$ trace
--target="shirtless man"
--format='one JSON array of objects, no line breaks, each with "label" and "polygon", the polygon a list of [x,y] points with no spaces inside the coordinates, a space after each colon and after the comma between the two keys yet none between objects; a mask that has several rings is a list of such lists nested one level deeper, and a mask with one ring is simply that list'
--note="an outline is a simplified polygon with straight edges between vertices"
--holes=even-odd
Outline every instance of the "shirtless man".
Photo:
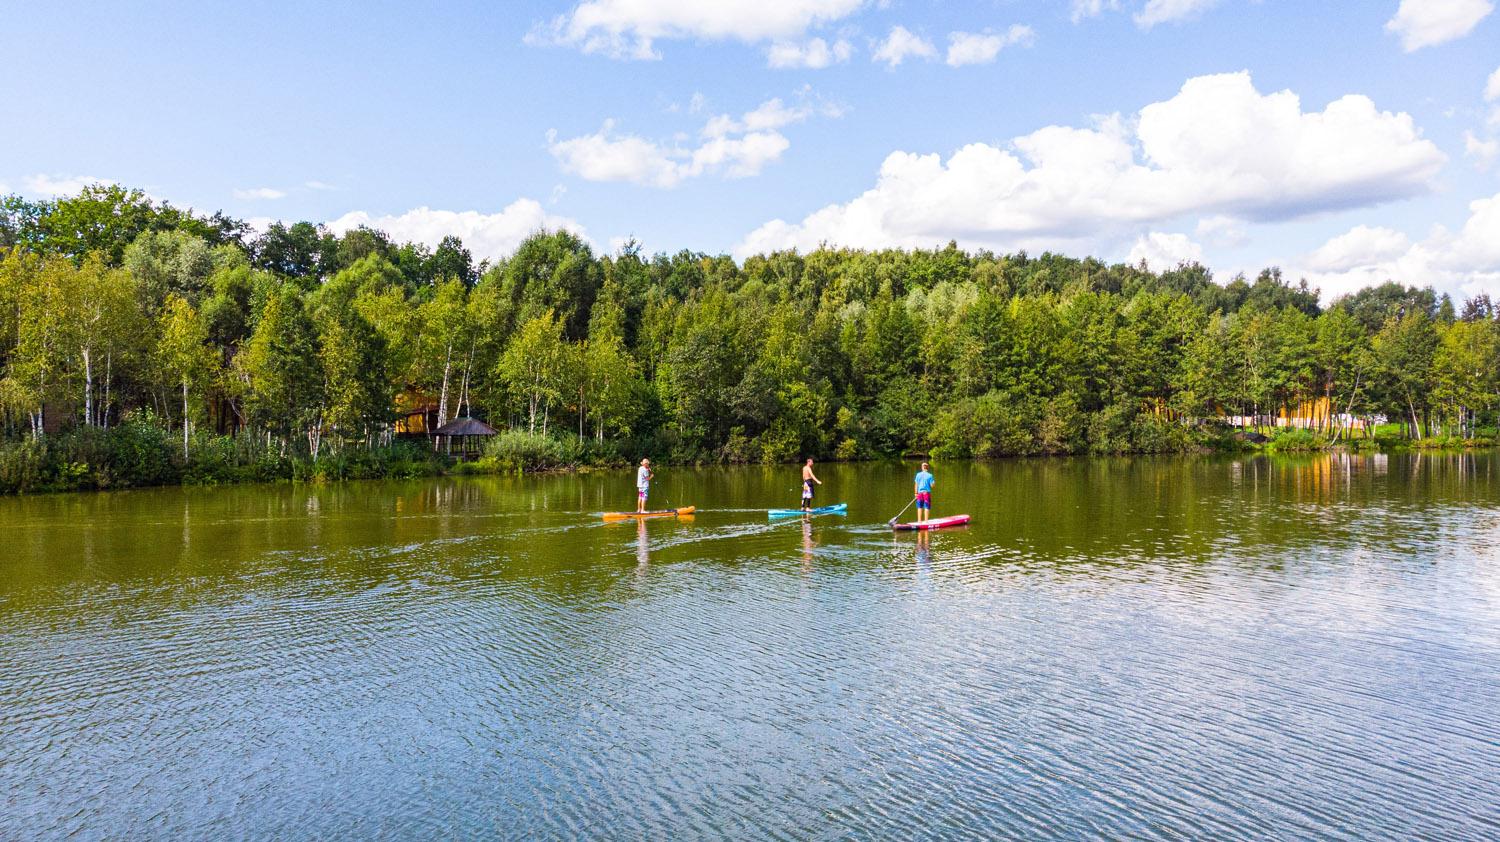
[{"label": "shirtless man", "polygon": [[814,484],[821,485],[822,483],[815,475],[812,467],[814,462],[813,458],[808,458],[802,470],[802,487],[801,510],[806,512],[811,510],[811,505],[814,495]]}]

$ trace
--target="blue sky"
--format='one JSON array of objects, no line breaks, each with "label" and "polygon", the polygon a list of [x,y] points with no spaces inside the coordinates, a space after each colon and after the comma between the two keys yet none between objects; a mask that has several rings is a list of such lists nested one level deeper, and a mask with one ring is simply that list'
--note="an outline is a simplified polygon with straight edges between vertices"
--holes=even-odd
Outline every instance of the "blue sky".
[{"label": "blue sky", "polygon": [[[960,243],[997,249],[1046,248],[1161,264],[1199,258],[1223,278],[1274,263],[1336,292],[1389,276],[1463,293],[1500,290],[1500,74],[1500,21],[1490,0],[1373,0],[1306,3],[1281,0],[1019,0],[961,3],[921,0],[590,0],[586,2],[297,4],[9,4],[0,186],[32,196],[70,189],[85,177],[122,182],[178,203],[255,219],[310,219],[343,227],[369,220],[406,239],[461,233],[478,253],[501,254],[535,225],[572,225],[603,249],[633,235],[649,250],[730,252],[831,242],[863,246]],[[893,66],[893,42],[909,48]]]}]

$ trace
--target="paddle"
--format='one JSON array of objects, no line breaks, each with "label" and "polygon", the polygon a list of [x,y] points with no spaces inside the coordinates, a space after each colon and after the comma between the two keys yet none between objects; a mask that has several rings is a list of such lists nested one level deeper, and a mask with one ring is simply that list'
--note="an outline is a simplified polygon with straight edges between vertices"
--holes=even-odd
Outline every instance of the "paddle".
[{"label": "paddle", "polygon": [[897,521],[914,502],[916,502],[916,498],[914,496],[911,501],[895,516],[888,521],[888,524],[892,525],[896,523]]}]

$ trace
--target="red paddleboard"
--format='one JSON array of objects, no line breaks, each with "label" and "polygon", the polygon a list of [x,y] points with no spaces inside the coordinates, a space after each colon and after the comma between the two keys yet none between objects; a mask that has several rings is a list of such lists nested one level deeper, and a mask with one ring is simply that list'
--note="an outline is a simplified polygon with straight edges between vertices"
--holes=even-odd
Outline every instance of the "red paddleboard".
[{"label": "red paddleboard", "polygon": [[914,522],[893,524],[894,529],[900,531],[927,530],[964,525],[970,521],[970,515],[963,514],[953,516],[931,519],[924,522]]}]

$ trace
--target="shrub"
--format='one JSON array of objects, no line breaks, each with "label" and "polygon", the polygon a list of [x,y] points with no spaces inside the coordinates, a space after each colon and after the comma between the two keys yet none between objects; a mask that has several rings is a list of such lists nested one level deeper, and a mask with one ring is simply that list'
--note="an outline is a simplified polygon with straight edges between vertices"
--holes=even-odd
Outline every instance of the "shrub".
[{"label": "shrub", "polygon": [[1332,446],[1332,442],[1329,438],[1309,430],[1301,429],[1285,429],[1278,431],[1264,447],[1267,452],[1275,453],[1310,452],[1324,450]]},{"label": "shrub", "polygon": [[0,445],[0,493],[23,493],[39,489],[45,480],[47,469],[47,451],[45,443],[28,439],[20,442]]},{"label": "shrub", "polygon": [[1121,454],[1131,451],[1131,425],[1137,410],[1135,406],[1124,403],[1115,403],[1089,415],[1086,425],[1086,434],[1089,452],[1095,455]]},{"label": "shrub", "polygon": [[525,471],[547,470],[575,466],[583,461],[584,447],[576,435],[561,439],[533,434],[518,430],[510,430],[495,436],[486,446],[485,455],[493,459],[496,465],[502,470]]},{"label": "shrub", "polygon": [[1140,413],[1132,420],[1130,426],[1131,452],[1155,454],[1186,452],[1194,447],[1193,437],[1187,427],[1177,421],[1151,414]]}]

